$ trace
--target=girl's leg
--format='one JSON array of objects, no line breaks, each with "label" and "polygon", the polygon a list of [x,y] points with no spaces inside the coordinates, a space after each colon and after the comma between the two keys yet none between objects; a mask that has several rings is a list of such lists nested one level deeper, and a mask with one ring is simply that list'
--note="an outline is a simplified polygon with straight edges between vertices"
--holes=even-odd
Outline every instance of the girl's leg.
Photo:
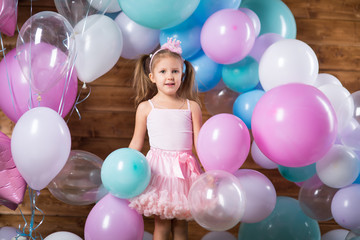
[{"label": "girl's leg", "polygon": [[184,220],[180,220],[174,219],[172,221],[172,227],[173,239],[176,240],[187,240],[188,238],[188,222]]},{"label": "girl's leg", "polygon": [[153,240],[168,240],[170,236],[171,230],[171,220],[167,220],[161,219],[159,218],[161,217],[155,216],[155,225],[153,237]]}]

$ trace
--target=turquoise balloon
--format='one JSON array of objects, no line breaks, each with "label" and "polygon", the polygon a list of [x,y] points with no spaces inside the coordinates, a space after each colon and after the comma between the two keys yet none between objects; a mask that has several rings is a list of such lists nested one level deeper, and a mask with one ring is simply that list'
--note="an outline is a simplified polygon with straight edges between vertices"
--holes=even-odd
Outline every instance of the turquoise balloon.
[{"label": "turquoise balloon", "polygon": [[305,215],[301,209],[299,203],[296,199],[288,197],[281,196],[277,197],[277,201],[274,211],[265,219],[257,223],[241,223],[238,234],[238,240],[309,240],[321,240],[321,235],[318,222]]},{"label": "turquoise balloon", "polygon": [[275,33],[280,34],[283,38],[296,39],[296,24],[295,19],[291,11],[283,1],[279,0],[242,0],[240,7],[244,8],[248,8],[256,13],[260,20],[261,26],[260,35],[267,33]]},{"label": "turquoise balloon", "polygon": [[233,64],[224,65],[222,69],[222,78],[227,87],[234,91],[239,92],[245,92],[255,88],[259,82],[259,65],[257,61],[253,58],[248,56],[238,62]]},{"label": "turquoise balloon", "polygon": [[126,199],[134,197],[138,195],[143,192],[148,185],[150,180],[151,175],[151,171],[146,158],[142,153],[136,150],[128,148],[121,148],[110,153],[105,160],[102,166],[101,171],[101,179],[105,188],[113,195],[117,197]]},{"label": "turquoise balloon", "polygon": [[[173,27],[179,24],[184,21],[189,17],[190,17],[197,7],[200,1],[201,0],[150,0],[118,0],[119,3],[122,10],[130,19],[139,24],[146,27],[156,29],[163,29]],[[139,41],[144,41],[147,39],[139,39]]]},{"label": "turquoise balloon", "polygon": [[281,175],[286,179],[293,182],[301,182],[305,181],[309,179],[316,174],[316,165],[315,163],[310,165],[302,167],[289,167],[278,165],[278,169]]}]

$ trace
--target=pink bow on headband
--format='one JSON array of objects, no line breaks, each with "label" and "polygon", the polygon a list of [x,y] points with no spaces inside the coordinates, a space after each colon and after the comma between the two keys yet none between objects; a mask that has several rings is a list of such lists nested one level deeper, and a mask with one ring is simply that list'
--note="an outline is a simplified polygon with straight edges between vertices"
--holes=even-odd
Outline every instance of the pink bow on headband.
[{"label": "pink bow on headband", "polygon": [[172,52],[179,54],[181,57],[182,51],[182,49],[180,45],[181,44],[180,40],[178,40],[171,38],[167,38],[167,42],[162,45],[161,48],[156,51],[152,54],[150,54],[150,60],[149,67],[151,71],[152,61],[154,56],[160,51],[166,49]]}]

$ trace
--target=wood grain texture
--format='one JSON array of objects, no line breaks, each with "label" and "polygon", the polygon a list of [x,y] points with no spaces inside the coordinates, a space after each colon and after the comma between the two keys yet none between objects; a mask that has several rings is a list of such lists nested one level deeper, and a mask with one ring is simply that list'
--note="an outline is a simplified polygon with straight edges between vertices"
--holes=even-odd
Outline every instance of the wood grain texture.
[{"label": "wood grain texture", "polygon": [[[296,19],[297,29],[297,39],[304,41],[313,49],[319,60],[319,73],[328,73],[337,77],[350,92],[360,91],[360,0],[284,0]],[[84,98],[91,88],[91,95],[82,103],[77,105],[82,119],[75,113],[70,116],[68,124],[72,137],[72,149],[84,150],[95,154],[104,160],[113,151],[119,148],[128,146],[133,132],[135,113],[133,101],[134,91],[130,85],[134,67],[134,61],[121,58],[110,71],[89,85],[87,89],[81,90],[80,99]],[[58,231],[70,231],[82,237],[86,218],[93,205],[85,206],[72,206],[55,199],[47,189],[43,189],[37,201],[39,208],[45,212],[45,218],[39,230],[43,236]],[[271,170],[263,169],[254,162],[249,155],[242,168],[250,168],[260,171],[268,177],[274,185],[278,196],[298,197],[299,187],[295,184],[284,179],[277,170]],[[28,0],[19,0],[18,28],[31,16],[41,11],[56,11],[53,1],[43,0],[32,1]],[[16,227],[24,222],[19,210],[13,211],[0,205],[0,226],[12,226]],[[200,240],[208,231],[193,221],[189,223],[190,240]],[[5,114],[0,111],[0,131],[4,133],[10,137],[15,124],[8,119]],[[3,36],[6,52],[16,47],[17,34],[12,37]],[[340,228],[334,221],[320,222],[321,233],[325,233],[330,230]],[[27,219],[30,217],[29,198],[27,194],[20,208]],[[145,218],[145,231],[153,232],[153,218]],[[211,116],[203,105],[203,118],[205,122]],[[236,236],[240,224],[229,230],[229,231]],[[150,148],[147,138],[143,152],[144,154]],[[40,216],[36,216],[36,221],[40,221]],[[79,82],[79,90],[83,84]],[[200,97],[204,99],[205,92]]]}]

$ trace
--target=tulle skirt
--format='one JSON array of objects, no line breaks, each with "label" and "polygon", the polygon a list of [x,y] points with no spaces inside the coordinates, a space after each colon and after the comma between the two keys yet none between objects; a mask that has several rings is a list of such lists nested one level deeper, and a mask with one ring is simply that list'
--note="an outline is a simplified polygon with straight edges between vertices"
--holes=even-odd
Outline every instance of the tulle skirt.
[{"label": "tulle skirt", "polygon": [[146,157],[151,168],[151,179],[149,184],[142,194],[131,199],[129,206],[145,216],[149,216],[156,215],[163,219],[171,219],[175,218],[181,220],[192,220],[192,218],[187,197],[190,189],[191,185],[201,173],[201,169],[196,159],[192,153],[192,151],[170,151],[152,148],[151,148]]}]

